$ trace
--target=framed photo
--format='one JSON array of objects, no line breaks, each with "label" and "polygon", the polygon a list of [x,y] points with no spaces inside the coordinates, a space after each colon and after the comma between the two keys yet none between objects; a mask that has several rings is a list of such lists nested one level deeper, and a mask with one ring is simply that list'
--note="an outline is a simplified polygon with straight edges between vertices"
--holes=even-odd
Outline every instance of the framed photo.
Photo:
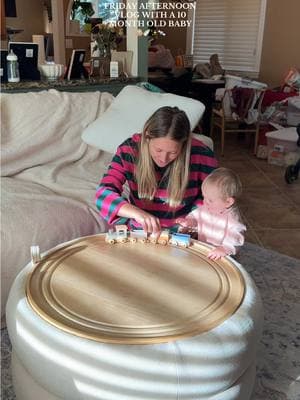
[{"label": "framed photo", "polygon": [[130,51],[112,51],[111,54],[111,61],[118,61],[120,64],[122,68],[121,69],[120,74],[123,73],[128,76],[132,76],[131,70],[132,70],[133,51],[128,50]]},{"label": "framed photo", "polygon": [[8,51],[12,50],[16,54],[18,58],[20,75],[20,80],[40,80],[40,73],[38,69],[38,56],[39,46],[37,43],[29,42],[8,42]]},{"label": "framed photo", "polygon": [[90,63],[90,76],[95,77],[103,77],[104,75],[103,62],[103,58],[99,57],[92,57]]},{"label": "framed photo", "polygon": [[1,55],[0,60],[1,61],[0,76],[0,82],[7,82],[7,62],[6,58],[8,54],[8,51],[6,50],[2,50],[0,51]]},{"label": "framed photo", "polygon": [[104,57],[92,57],[90,63],[90,76],[94,77],[98,77],[103,78],[101,77],[109,76],[110,61],[108,58]]},{"label": "framed photo", "polygon": [[83,49],[74,49],[72,52],[71,58],[69,63],[67,69],[65,76],[65,79],[69,80],[76,79],[87,78],[88,74],[83,65],[86,51]]}]

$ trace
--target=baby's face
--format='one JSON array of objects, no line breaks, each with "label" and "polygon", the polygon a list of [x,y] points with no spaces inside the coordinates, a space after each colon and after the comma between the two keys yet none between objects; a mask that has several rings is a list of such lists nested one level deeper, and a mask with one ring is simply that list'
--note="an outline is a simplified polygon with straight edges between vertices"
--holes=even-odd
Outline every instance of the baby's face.
[{"label": "baby's face", "polygon": [[211,213],[216,214],[221,214],[233,204],[233,202],[232,198],[224,199],[218,187],[208,184],[204,184],[202,187],[202,191],[204,204]]}]

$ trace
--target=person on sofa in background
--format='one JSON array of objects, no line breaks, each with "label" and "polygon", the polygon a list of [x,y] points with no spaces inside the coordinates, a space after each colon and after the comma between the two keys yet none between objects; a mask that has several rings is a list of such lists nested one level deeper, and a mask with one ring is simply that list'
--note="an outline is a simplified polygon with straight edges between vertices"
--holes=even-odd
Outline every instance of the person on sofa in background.
[{"label": "person on sofa in background", "polygon": [[224,256],[236,254],[236,247],[244,245],[244,237],[243,233],[246,229],[245,225],[240,222],[240,215],[238,210],[236,201],[241,194],[242,186],[239,178],[235,172],[227,168],[218,168],[205,178],[202,184],[203,203],[184,218],[178,218],[176,222],[180,224],[185,229],[191,230],[196,227],[198,234],[198,240],[212,244],[217,247],[208,253],[208,258],[217,260]]},{"label": "person on sofa in background", "polygon": [[[109,224],[116,223],[126,223],[131,228],[135,229],[142,228],[145,232],[159,234],[162,228],[170,228],[174,226],[177,218],[185,216],[194,208],[202,202],[201,185],[206,176],[217,167],[217,162],[212,151],[200,141],[192,136],[189,120],[185,112],[175,107],[165,107],[158,108],[146,122],[142,134],[135,134],[120,145],[98,187],[96,194],[96,205],[100,212],[101,216],[107,220]],[[122,198],[123,186],[127,182],[129,189],[128,199]]]}]

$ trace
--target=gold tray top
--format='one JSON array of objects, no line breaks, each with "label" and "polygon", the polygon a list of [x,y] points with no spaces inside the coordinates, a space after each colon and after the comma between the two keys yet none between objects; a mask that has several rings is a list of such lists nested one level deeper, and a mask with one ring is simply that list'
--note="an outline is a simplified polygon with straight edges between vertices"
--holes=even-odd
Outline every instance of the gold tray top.
[{"label": "gold tray top", "polygon": [[113,343],[134,344],[161,343],[199,334],[212,329],[234,313],[241,303],[244,295],[244,280],[238,268],[228,259],[224,258],[217,262],[206,259],[209,247],[197,241],[193,241],[190,248],[181,248],[169,245],[165,246],[149,243],[120,243],[112,245],[105,242],[105,235],[94,235],[73,241],[65,246],[51,252],[40,261],[29,275],[26,287],[26,295],[31,306],[40,316],[56,327],[75,335],[103,342]]}]

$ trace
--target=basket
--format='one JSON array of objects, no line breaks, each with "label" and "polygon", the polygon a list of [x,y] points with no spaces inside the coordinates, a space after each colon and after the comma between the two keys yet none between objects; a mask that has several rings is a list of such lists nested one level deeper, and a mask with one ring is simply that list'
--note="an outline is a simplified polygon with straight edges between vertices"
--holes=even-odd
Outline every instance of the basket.
[{"label": "basket", "polygon": [[231,75],[225,75],[225,88],[227,89],[231,89],[237,86],[240,87],[250,88],[259,89],[265,89],[267,88],[267,84],[249,79],[250,78],[245,78],[237,76]]}]

